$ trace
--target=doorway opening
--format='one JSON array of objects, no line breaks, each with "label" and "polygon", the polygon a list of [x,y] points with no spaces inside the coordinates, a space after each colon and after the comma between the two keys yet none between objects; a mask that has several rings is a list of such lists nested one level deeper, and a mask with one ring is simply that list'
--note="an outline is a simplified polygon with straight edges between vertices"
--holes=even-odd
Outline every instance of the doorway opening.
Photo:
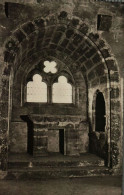
[{"label": "doorway opening", "polygon": [[58,153],[64,155],[65,152],[64,147],[65,143],[64,136],[64,129],[55,129],[53,130],[49,129],[48,134],[48,152],[51,153]]},{"label": "doorway opening", "polygon": [[64,155],[64,129],[59,129],[59,152]]},{"label": "doorway opening", "polygon": [[106,113],[105,108],[105,102],[104,97],[102,93],[103,92],[98,92],[96,98],[95,114],[95,131],[100,132],[105,132],[106,119],[105,117]]}]

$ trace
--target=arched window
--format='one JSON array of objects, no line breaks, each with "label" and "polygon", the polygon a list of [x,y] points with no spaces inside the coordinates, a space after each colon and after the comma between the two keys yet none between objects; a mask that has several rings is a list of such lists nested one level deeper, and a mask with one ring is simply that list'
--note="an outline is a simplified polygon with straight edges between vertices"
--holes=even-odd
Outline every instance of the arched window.
[{"label": "arched window", "polygon": [[58,79],[58,83],[54,83],[53,85],[52,92],[52,99],[53,103],[72,103],[72,85],[67,82],[67,78],[64,76],[60,76]]},{"label": "arched window", "polygon": [[33,81],[29,81],[27,84],[27,102],[47,102],[47,87],[46,83],[42,82],[42,78],[39,74],[35,74],[33,77]]}]

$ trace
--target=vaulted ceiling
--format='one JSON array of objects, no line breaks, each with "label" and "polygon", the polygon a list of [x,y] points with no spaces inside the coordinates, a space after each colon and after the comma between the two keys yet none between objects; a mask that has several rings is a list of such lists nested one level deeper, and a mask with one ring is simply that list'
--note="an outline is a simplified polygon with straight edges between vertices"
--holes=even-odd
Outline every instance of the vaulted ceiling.
[{"label": "vaulted ceiling", "polygon": [[22,76],[27,70],[27,72],[41,60],[49,60],[54,59],[55,61],[59,61],[63,63],[69,68],[72,73],[76,71],[81,71],[86,80],[91,84],[91,86],[98,84],[107,83],[108,75],[109,70],[111,69],[116,72],[112,74],[115,79],[117,69],[116,65],[114,61],[111,57],[110,51],[105,42],[100,38],[98,34],[90,32],[89,26],[77,17],[69,18],[67,12],[63,11],[57,15],[52,15],[46,18],[38,18],[33,21],[23,24],[20,28],[16,29],[13,33],[11,37],[6,43],[5,58],[5,62],[8,62],[8,66],[5,70],[5,73],[9,72],[11,66],[13,66],[14,74],[19,71]]}]

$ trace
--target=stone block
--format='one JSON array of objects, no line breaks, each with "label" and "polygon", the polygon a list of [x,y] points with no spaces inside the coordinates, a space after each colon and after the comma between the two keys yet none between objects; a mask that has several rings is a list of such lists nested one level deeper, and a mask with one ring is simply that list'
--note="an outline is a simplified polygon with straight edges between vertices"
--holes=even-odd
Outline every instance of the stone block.
[{"label": "stone block", "polygon": [[85,55],[88,59],[89,58],[94,55],[97,51],[95,48],[93,48],[89,50]]},{"label": "stone block", "polygon": [[105,69],[104,64],[101,64],[95,67],[95,71],[97,76],[101,76],[105,74],[105,70],[104,72]]},{"label": "stone block", "polygon": [[0,132],[3,134],[7,132],[8,130],[8,121],[5,119],[4,119],[0,121]]},{"label": "stone block", "polygon": [[[1,102],[1,116],[5,118],[9,117],[8,116],[8,106],[7,102],[3,102],[2,104]],[[4,97],[5,97],[5,96],[4,95]]]},{"label": "stone block", "polygon": [[101,78],[100,76],[100,83],[103,84],[107,83],[107,77],[106,76],[102,76]]},{"label": "stone block", "polygon": [[10,147],[10,152],[19,153],[27,152],[27,123],[23,122],[11,122],[10,127],[10,142],[9,149]]},{"label": "stone block", "polygon": [[57,45],[53,44],[51,44],[50,43],[49,48],[53,50],[57,48]]},{"label": "stone block", "polygon": [[43,156],[48,156],[48,152],[46,147],[40,147],[36,146],[38,147],[34,147],[33,152],[33,156],[35,157],[40,156],[38,157]]},{"label": "stone block", "polygon": [[97,29],[103,31],[109,31],[111,27],[112,23],[112,16],[106,15],[98,15],[97,20]]},{"label": "stone block", "polygon": [[86,70],[85,66],[81,66],[81,70],[83,73],[87,71]]},{"label": "stone block", "polygon": [[23,41],[26,37],[22,31],[21,30],[17,30],[14,34],[14,35],[19,42],[19,43]]},{"label": "stone block", "polygon": [[12,39],[8,41],[5,46],[8,51],[11,52],[15,52],[13,51],[18,52],[19,49],[16,42]]},{"label": "stone block", "polygon": [[38,34],[38,40],[37,44],[40,43],[41,45],[40,41],[42,41],[45,34],[45,30],[43,29],[41,29]]},{"label": "stone block", "polygon": [[48,151],[51,152],[59,152],[59,130],[49,130],[48,133]]},{"label": "stone block", "polygon": [[79,30],[81,32],[84,34],[86,34],[88,31],[88,26],[84,23],[80,25]]},{"label": "stone block", "polygon": [[89,47],[84,44],[86,43],[82,43],[80,46],[80,49],[82,46],[82,51],[81,49],[82,55],[85,55],[83,54],[89,50]]},{"label": "stone block", "polygon": [[69,50],[73,52],[75,50],[75,46],[71,43],[69,43],[67,47]]},{"label": "stone block", "polygon": [[34,21],[36,25],[40,28],[41,28],[45,27],[45,23],[44,19],[40,18],[36,19]]},{"label": "stone block", "polygon": [[[73,52],[67,49],[65,49],[64,52],[69,55]],[[63,47],[63,49],[64,49],[64,48]]]},{"label": "stone block", "polygon": [[85,46],[86,45],[81,45],[81,47],[80,45],[76,51],[77,52],[82,56],[87,49]]},{"label": "stone block", "polygon": [[119,150],[117,142],[113,141],[112,143],[111,141],[111,150],[112,154],[111,165],[113,168],[116,167],[117,163],[118,165],[119,157]]},{"label": "stone block", "polygon": [[112,122],[113,127],[112,125],[111,129],[111,133],[112,139],[116,142],[118,142],[120,139],[120,127],[121,129],[119,122],[118,124],[116,123],[113,124]]},{"label": "stone block", "polygon": [[58,26],[56,30],[56,31],[65,32],[67,28],[65,26],[61,25],[62,26]]},{"label": "stone block", "polygon": [[8,65],[8,66],[4,68],[4,73],[2,74],[6,75],[10,75],[11,67],[11,65]]},{"label": "stone block", "polygon": [[36,146],[40,146],[38,147],[42,146],[46,146],[47,148],[48,137],[46,136],[34,136],[34,148]]},{"label": "stone block", "polygon": [[95,78],[95,74],[94,71],[92,71],[88,74],[88,78],[90,81],[94,79]]},{"label": "stone block", "polygon": [[111,109],[116,112],[120,112],[120,101],[111,101]]},{"label": "stone block", "polygon": [[[50,26],[57,25],[57,19],[53,14],[52,16],[47,18],[45,22],[46,22],[46,26]],[[49,10],[48,13],[49,15]]]},{"label": "stone block", "polygon": [[108,49],[104,49],[101,51],[103,56],[105,57],[103,58],[107,58],[110,57],[110,54]]},{"label": "stone block", "polygon": [[119,82],[119,73],[118,72],[114,72],[111,76],[110,74],[111,81],[115,82]]},{"label": "stone block", "polygon": [[104,47],[105,45],[105,41],[100,39],[98,44],[98,48],[100,48],[100,49]]},{"label": "stone block", "polygon": [[33,22],[29,22],[25,24],[22,26],[22,28],[25,32],[27,35],[28,35],[35,31],[35,28],[33,24],[31,23]]},{"label": "stone block", "polygon": [[89,36],[90,39],[95,42],[98,40],[99,36],[99,34],[90,33]]},{"label": "stone block", "polygon": [[46,47],[46,45],[50,45],[50,43],[51,39],[50,38],[46,39],[45,39],[42,44],[40,41],[39,45],[40,43],[40,47],[38,47],[42,49],[42,47]]},{"label": "stone block", "polygon": [[78,53],[74,52],[71,57],[74,61],[78,60],[78,59],[80,56]]},{"label": "stone block", "polygon": [[[22,51],[22,55],[24,55],[24,57],[27,51],[28,45],[28,41],[25,39],[22,43],[21,41]],[[21,57],[21,53],[20,52],[19,57]]]},{"label": "stone block", "polygon": [[46,130],[34,129],[34,136],[46,136],[47,134]]},{"label": "stone block", "polygon": [[85,62],[87,60],[85,56],[83,56],[78,60],[82,63]]},{"label": "stone block", "polygon": [[73,130],[74,131],[70,131],[68,134],[68,138],[69,140],[73,140],[73,141],[78,139],[77,131]]},{"label": "stone block", "polygon": [[[65,47],[57,46],[57,50],[61,52],[65,49],[63,48]],[[67,53],[68,55],[67,50],[66,48],[66,52],[64,51],[66,53]],[[69,51],[69,50],[68,49],[68,51]]]},{"label": "stone block", "polygon": [[[32,48],[32,49],[28,51],[27,56],[27,58],[33,55],[35,51],[35,48]],[[25,57],[24,58],[25,60]]]},{"label": "stone block", "polygon": [[69,42],[69,40],[68,39],[64,39],[61,43],[60,45],[65,48]]},{"label": "stone block", "polygon": [[75,46],[76,44],[76,46],[80,44],[83,39],[83,36],[82,36],[78,34],[74,34],[73,39],[73,41],[72,41]]},{"label": "stone block", "polygon": [[68,14],[66,11],[63,11],[59,13],[61,14],[57,17],[60,19],[64,19],[67,18]]},{"label": "stone block", "polygon": [[[55,29],[55,27],[53,25],[52,27],[48,27],[45,31],[45,37],[47,37],[51,38],[51,37]],[[57,32],[55,31],[56,33],[60,33],[62,32]]]},{"label": "stone block", "polygon": [[89,126],[87,122],[81,122],[79,125],[79,132],[78,130],[79,138],[79,142],[78,140],[79,147],[78,145],[80,153],[85,153],[89,151]]},{"label": "stone block", "polygon": [[98,86],[99,84],[99,78],[97,78],[93,80],[92,83],[92,87]]},{"label": "stone block", "polygon": [[120,92],[119,93],[119,88],[112,88],[111,93],[111,98],[114,99],[119,98]]},{"label": "stone block", "polygon": [[67,38],[71,38],[74,34],[74,30],[72,29],[68,29],[66,32],[66,36]]},{"label": "stone block", "polygon": [[117,68],[114,60],[106,60],[107,65],[109,70],[117,71]]},{"label": "stone block", "polygon": [[4,54],[4,60],[5,62],[9,62],[12,63],[14,61],[15,57],[14,53],[10,53],[9,51],[5,51]]},{"label": "stone block", "polygon": [[74,18],[71,20],[71,24],[75,27],[79,24],[79,19]]},{"label": "stone block", "polygon": [[92,61],[91,60],[87,60],[85,63],[85,67],[88,69],[92,68],[94,65]]},{"label": "stone block", "polygon": [[94,59],[92,59],[94,63],[100,63],[101,61],[101,56],[100,58],[99,54],[97,54],[92,58]]}]

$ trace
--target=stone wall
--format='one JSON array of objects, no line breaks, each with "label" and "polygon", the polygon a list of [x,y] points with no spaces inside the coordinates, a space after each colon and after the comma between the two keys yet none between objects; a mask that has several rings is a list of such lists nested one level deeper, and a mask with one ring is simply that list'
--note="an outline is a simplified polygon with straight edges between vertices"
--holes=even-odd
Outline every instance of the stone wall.
[{"label": "stone wall", "polygon": [[[16,86],[15,83],[22,83],[18,79],[18,73],[23,76],[31,67],[35,67],[36,63],[42,58],[50,56],[60,60],[70,68],[73,74],[80,72],[86,83],[86,93],[82,93],[83,89],[82,90],[80,96],[88,95],[85,100],[86,106],[84,117],[86,115],[92,128],[92,100],[96,90],[105,91],[105,99],[107,104],[108,120],[108,125],[106,130],[111,137],[107,135],[108,147],[111,154],[110,164],[115,169],[120,167],[122,158],[122,154],[123,116],[122,84],[123,76],[123,50],[124,28],[123,23],[124,21],[123,4],[114,3],[98,2],[72,1],[64,1],[57,1],[54,5],[53,1],[39,2],[39,4],[32,2],[32,4],[24,4],[26,3],[19,4],[7,3],[6,10],[3,1],[0,5],[0,67],[1,77],[0,81],[1,107],[1,133],[0,137],[1,141],[1,154],[2,169],[6,169],[7,165],[8,135],[9,128],[8,111],[10,111],[10,107],[11,102],[8,103],[10,92],[10,76],[13,72],[14,78],[13,78],[15,90],[13,93],[14,96],[17,92],[18,101],[14,98],[16,109],[13,104],[12,118],[10,112],[10,122],[13,117],[15,121],[17,115],[18,122],[20,120],[20,115],[27,114],[28,110],[26,106],[21,108],[20,104],[21,100],[20,88],[20,84]],[[77,112],[78,114],[80,111],[80,106]],[[74,110],[72,108],[71,115]],[[17,16],[17,9],[19,14]]]},{"label": "stone wall", "polygon": [[24,122],[11,122],[10,132],[9,145],[9,151],[12,153],[26,153],[27,151],[27,124]]}]

